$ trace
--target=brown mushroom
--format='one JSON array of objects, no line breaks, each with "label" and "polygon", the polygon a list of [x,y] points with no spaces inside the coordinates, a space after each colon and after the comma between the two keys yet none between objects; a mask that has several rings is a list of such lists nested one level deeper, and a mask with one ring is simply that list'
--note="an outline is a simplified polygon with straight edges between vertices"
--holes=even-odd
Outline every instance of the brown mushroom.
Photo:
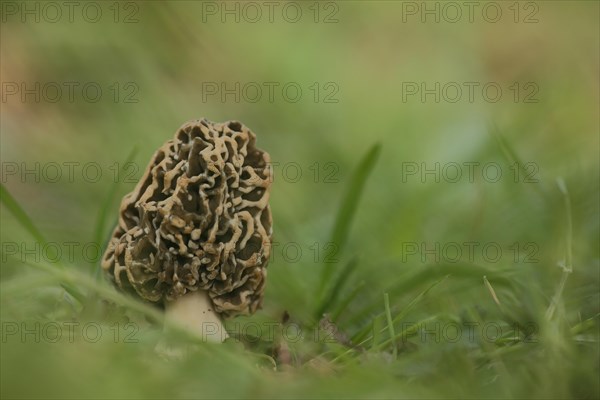
[{"label": "brown mushroom", "polygon": [[220,319],[242,314],[252,314],[261,306],[270,251],[272,223],[268,201],[272,175],[269,154],[255,147],[255,136],[247,127],[236,121],[217,123],[203,119],[189,122],[180,127],[172,140],[167,141],[154,155],[135,189],[124,197],[121,204],[119,221],[103,257],[102,266],[109,277],[120,289],[135,293],[148,302],[164,303],[167,315],[206,338],[221,341],[227,336]]}]

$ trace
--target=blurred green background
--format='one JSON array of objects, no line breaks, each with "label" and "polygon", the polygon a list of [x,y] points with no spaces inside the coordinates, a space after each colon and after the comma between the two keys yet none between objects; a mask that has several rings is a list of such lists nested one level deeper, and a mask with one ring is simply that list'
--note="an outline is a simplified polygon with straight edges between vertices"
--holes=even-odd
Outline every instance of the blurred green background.
[{"label": "blurred green background", "polygon": [[[471,15],[465,2],[396,2],[391,1],[297,2],[82,2],[71,11],[61,3],[3,1],[0,50],[2,90],[1,131],[2,183],[49,242],[58,243],[68,275],[49,274],[39,266],[60,268],[3,204],[1,210],[1,398],[541,398],[599,398],[599,331],[599,3],[594,1],[476,2]],[[271,153],[275,174],[271,197],[275,243],[263,309],[254,315],[229,322],[241,324],[276,322],[302,329],[302,340],[263,338],[250,344],[196,345],[185,359],[167,359],[154,352],[163,328],[118,299],[84,287],[87,299],[80,304],[67,297],[58,282],[70,279],[76,285],[95,269],[94,250],[101,246],[115,222],[120,198],[134,187],[152,153],[186,121],[203,117],[213,121],[240,120],[256,133],[259,147]],[[95,324],[102,329],[101,341],[92,342],[77,328],[73,339],[64,333],[66,322]],[[316,331],[323,311],[337,328],[336,340],[316,340],[308,333]],[[502,335],[466,334],[469,323],[500,325]],[[136,324],[135,344],[115,337],[129,320]],[[390,312],[399,340],[390,340],[383,293],[389,294]],[[372,170],[360,162],[379,143]],[[56,343],[48,338],[54,322],[64,329]],[[502,249],[498,259],[481,251],[486,245]],[[572,274],[559,267],[571,251]],[[72,259],[66,259],[67,243],[77,242]],[[457,341],[444,328],[462,327]],[[354,214],[345,206],[350,199],[359,200]],[[477,163],[470,181],[466,163]],[[471,258],[464,243],[477,243]],[[464,251],[455,263],[454,243]],[[502,91],[496,102],[489,100],[498,86]],[[361,171],[369,175],[362,189],[359,184]],[[556,179],[561,177],[568,192],[562,193]],[[462,177],[455,180],[455,165],[461,166]],[[361,346],[351,349],[342,336]],[[96,242],[87,255],[81,249]],[[472,101],[466,85],[474,85]],[[62,175],[55,180],[55,163]],[[133,164],[124,164],[133,151]],[[498,166],[503,175],[494,182]]]}]

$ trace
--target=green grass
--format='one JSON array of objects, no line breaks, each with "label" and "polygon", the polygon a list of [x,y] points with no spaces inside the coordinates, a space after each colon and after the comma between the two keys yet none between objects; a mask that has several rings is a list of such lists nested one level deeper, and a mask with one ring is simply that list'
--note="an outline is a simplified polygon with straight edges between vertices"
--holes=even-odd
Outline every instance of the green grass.
[{"label": "green grass", "polygon": [[[508,3],[503,10],[508,17],[500,23],[401,23],[402,1],[339,2],[338,24],[313,24],[310,17],[296,24],[273,22],[222,24],[217,17],[203,24],[200,2],[140,3],[140,24],[101,23],[1,23],[2,82],[98,81],[106,92],[101,102],[22,102],[15,95],[1,104],[0,307],[0,399],[190,398],[249,399],[343,398],[600,399],[600,179],[598,103],[598,2],[540,2],[539,24],[513,23]],[[84,258],[81,245],[88,243],[103,249],[117,219],[119,200],[135,186],[124,179],[129,161],[138,166],[137,180],[151,155],[184,121],[205,116],[213,121],[241,120],[257,134],[257,143],[277,163],[271,198],[275,246],[270,264],[263,307],[253,315],[226,321],[232,339],[220,345],[203,343],[178,326],[164,326],[162,311],[114,289],[101,273],[98,257]],[[507,94],[500,102],[401,102],[402,82],[459,81],[498,82]],[[298,82],[306,92],[301,101],[222,102],[217,95],[203,102],[202,82]],[[420,173],[403,179],[405,163],[496,163],[504,172],[501,180],[489,183],[478,169],[472,182],[421,181]],[[73,182],[64,177],[57,182],[5,174],[7,164],[64,162],[99,163],[104,173],[97,182],[89,182],[77,168]],[[460,244],[464,252],[458,261],[410,252],[407,243],[431,249],[435,245]],[[515,82],[535,82],[539,87],[539,103],[514,103],[509,87]],[[139,103],[113,103],[110,84],[137,83]],[[317,81],[323,98],[326,82],[338,84],[337,103],[315,102],[310,87]],[[500,260],[491,260],[481,251],[484,243],[502,246]],[[291,242],[303,250],[293,261],[281,250]],[[283,171],[295,162],[303,172],[297,182]],[[168,357],[161,348],[166,343],[186,356]],[[535,182],[524,182],[530,162],[536,165]],[[464,243],[478,242],[473,258],[467,257]],[[68,257],[64,244],[78,242],[74,257]],[[61,244],[62,256],[55,262],[53,244]]]},{"label": "green grass", "polygon": [[[370,149],[358,165],[351,179],[351,184],[344,198],[335,221],[333,230],[328,243],[334,244],[336,251],[343,254],[346,245],[351,223],[355,214],[368,177],[374,167],[380,152],[380,145],[376,144]],[[337,278],[335,275],[335,263],[324,263],[321,267],[321,274],[317,293],[320,300],[315,316],[317,319],[321,317],[324,311],[329,308],[331,304],[335,304],[336,298],[342,291],[344,285],[350,277],[359,262],[355,259],[351,259],[342,270],[337,272]]]},{"label": "green grass", "polygon": [[[351,336],[349,341],[341,340],[339,335],[315,326],[313,321],[293,319],[294,329],[303,330],[302,339],[290,334],[290,323],[265,314],[256,319],[246,318],[233,330],[240,335],[222,345],[206,344],[184,331],[173,329],[162,331],[163,319],[159,311],[117,291],[94,277],[96,272],[80,273],[75,265],[64,268],[44,262],[25,262],[27,280],[15,278],[2,282],[1,291],[4,310],[4,329],[3,390],[10,388],[9,396],[24,391],[33,396],[85,397],[142,396],[210,397],[215,396],[268,397],[288,393],[310,397],[331,389],[338,396],[410,397],[439,395],[436,388],[444,388],[443,396],[512,397],[550,395],[547,388],[533,389],[525,383],[526,378],[551,383],[538,363],[563,362],[578,374],[564,377],[569,384],[559,385],[563,393],[594,393],[599,388],[592,383],[593,363],[580,365],[588,347],[597,348],[598,314],[577,323],[568,323],[563,294],[571,266],[572,219],[568,192],[563,181],[559,180],[559,189],[564,199],[566,220],[564,231],[566,253],[562,277],[546,309],[519,314],[520,304],[504,305],[504,297],[519,296],[518,290],[506,279],[498,294],[480,267],[456,269],[438,268],[448,274],[421,290],[412,300],[392,303],[388,292],[383,293],[384,302],[366,300],[359,290],[365,290],[364,282],[348,293],[344,284],[352,272],[360,267],[354,257],[335,275],[331,267],[322,264],[320,275],[329,291],[318,305],[318,315],[335,310],[336,332]],[[93,324],[104,332],[98,343],[82,330],[72,338],[62,337],[55,343],[45,343],[45,332],[34,346],[11,331],[11,316],[29,314],[19,309],[20,295],[45,290],[54,301],[51,306],[45,305],[23,321],[31,329],[36,325],[72,321],[82,325]],[[376,159],[376,151],[370,149],[352,181],[331,237],[343,243],[350,234],[350,223],[365,185],[366,178]],[[443,283],[475,279],[479,276],[487,288],[477,306],[458,307],[457,312],[433,311],[444,299]],[[4,367],[29,351],[32,360],[49,360],[54,363],[49,377],[41,383],[43,390],[24,386],[23,379],[6,380],[12,373]],[[44,236],[15,200],[2,185],[2,204],[34,239],[41,240]],[[444,329],[448,326],[457,329],[474,324],[491,323],[504,328],[503,335],[492,340],[476,333],[470,339]],[[405,284],[390,292],[401,298],[435,278],[434,269],[428,269],[399,278]],[[182,359],[165,356],[155,348],[162,339],[185,350],[187,356]],[[110,369],[112,386],[108,387],[98,385],[84,386],[78,382],[106,372],[100,366]],[[241,388],[238,393],[218,387],[225,379],[221,374],[232,376]],[[80,304],[74,306],[52,286],[69,292],[76,286]],[[274,327],[272,331],[244,329],[256,323]],[[348,310],[348,305],[362,299],[359,310]],[[569,385],[582,380],[591,386],[578,388]],[[502,274],[496,273],[491,279],[500,285]],[[56,351],[67,358],[59,362],[53,355]],[[359,388],[353,382],[356,378],[363,382]],[[83,370],[71,366],[83,362]],[[442,381],[429,386],[428,379]],[[93,358],[86,361],[80,354]],[[440,376],[439,368],[447,372]]]}]

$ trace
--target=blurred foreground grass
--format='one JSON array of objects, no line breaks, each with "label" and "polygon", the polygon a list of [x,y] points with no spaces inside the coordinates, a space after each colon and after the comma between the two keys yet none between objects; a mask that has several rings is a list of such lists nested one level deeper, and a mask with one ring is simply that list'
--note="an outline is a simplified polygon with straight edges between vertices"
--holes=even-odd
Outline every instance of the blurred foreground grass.
[{"label": "blurred foreground grass", "polygon": [[[521,24],[506,18],[497,23],[420,23],[418,18],[403,22],[402,2],[337,2],[337,23],[269,21],[226,23],[215,17],[204,21],[202,2],[138,3],[138,24],[116,24],[108,17],[98,22],[25,23],[14,17],[1,25],[2,82],[99,82],[105,89],[114,82],[136,84],[138,103],[69,101],[2,101],[1,136],[2,175],[0,316],[2,324],[0,395],[5,398],[592,398],[600,397],[599,312],[599,72],[598,2],[539,2],[538,24]],[[118,199],[135,184],[123,176],[140,177],[141,171],[121,170],[115,183],[113,165],[123,168],[129,156],[142,171],[150,155],[185,121],[203,116],[213,120],[240,119],[258,134],[258,143],[279,163],[272,195],[275,239],[279,244],[271,261],[264,308],[255,315],[229,321],[229,331],[240,338],[220,346],[199,343],[179,332],[163,332],[159,312],[120,294],[92,274],[98,265],[79,251],[84,243],[102,245],[116,218]],[[402,101],[403,82],[497,82],[507,93],[500,102]],[[205,82],[297,82],[307,93],[299,103],[262,99],[256,103],[204,96]],[[55,181],[5,174],[4,166],[36,163],[97,162],[104,173],[96,183],[80,177]],[[493,182],[478,169],[471,183],[465,176],[457,182],[420,173],[424,165],[429,169],[445,165],[471,163],[500,165],[503,177]],[[538,103],[514,102],[508,86],[533,82],[539,87]],[[309,86],[336,83],[338,103],[314,102]],[[187,350],[185,359],[167,359],[154,350],[163,337]],[[34,243],[62,243],[63,255],[60,264],[41,256]],[[80,244],[72,260],[64,254],[64,242]],[[282,169],[294,162],[304,174],[298,179]],[[64,287],[75,287],[82,295],[81,303],[66,295]],[[303,251],[299,257],[281,250],[291,242]],[[463,255],[455,262],[456,243]],[[471,258],[466,243],[476,246]],[[406,175],[415,164],[419,173]]]}]

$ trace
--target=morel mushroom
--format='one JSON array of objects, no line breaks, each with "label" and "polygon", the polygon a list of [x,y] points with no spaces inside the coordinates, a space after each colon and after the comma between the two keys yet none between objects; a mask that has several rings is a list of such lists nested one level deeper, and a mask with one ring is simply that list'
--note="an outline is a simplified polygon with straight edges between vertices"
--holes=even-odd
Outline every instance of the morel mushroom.
[{"label": "morel mushroom", "polygon": [[235,121],[215,123],[202,119],[185,123],[176,133],[174,139],[167,141],[153,156],[143,176],[133,191],[122,198],[120,217],[102,261],[102,268],[119,288],[137,294],[146,301],[165,304],[167,316],[194,330],[204,338],[222,340],[227,337],[221,318],[253,313],[261,306],[271,245],[272,223],[268,201],[272,176],[269,154],[255,147],[256,136],[244,125]]}]

